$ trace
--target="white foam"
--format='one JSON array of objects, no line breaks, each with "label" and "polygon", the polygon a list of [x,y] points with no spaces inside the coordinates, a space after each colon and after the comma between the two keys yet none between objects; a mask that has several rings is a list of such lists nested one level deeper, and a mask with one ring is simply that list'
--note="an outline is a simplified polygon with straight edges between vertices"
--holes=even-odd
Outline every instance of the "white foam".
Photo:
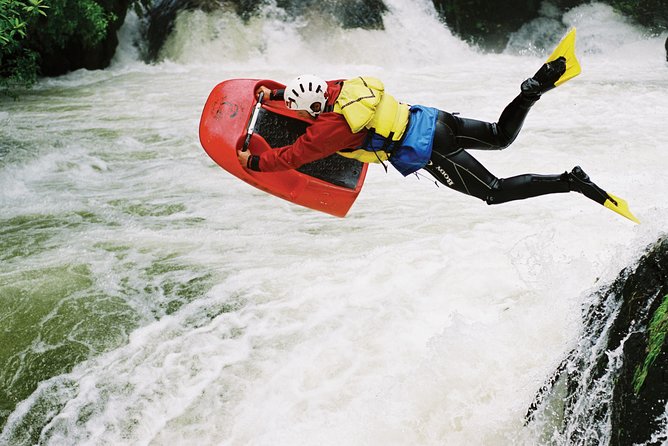
[{"label": "white foam", "polygon": [[[103,220],[61,232],[59,245],[39,257],[13,261],[28,269],[36,263],[87,263],[103,292],[124,297],[142,315],[145,326],[135,331],[126,345],[76,367],[71,374],[46,383],[14,412],[3,435],[7,435],[50,388],[65,405],[42,432],[43,443],[112,444],[326,444],[536,444],[535,433],[522,428],[523,416],[536,391],[577,337],[581,305],[590,290],[612,278],[662,231],[668,210],[656,194],[668,189],[668,159],[663,142],[668,80],[664,67],[649,54],[663,42],[643,35],[596,5],[606,25],[571,15],[563,19],[578,26],[580,47],[601,49],[582,52],[583,75],[544,96],[534,107],[518,140],[504,152],[475,153],[496,175],[563,172],[578,163],[602,186],[627,199],[643,224],[637,227],[577,194],[550,196],[492,207],[432,183],[372,167],[362,194],[346,219],[338,219],[294,206],[254,189],[217,168],[199,147],[196,125],[209,89],[225,78],[258,77],[284,80],[314,65],[330,78],[358,74],[360,69],[381,75],[396,96],[487,120],[496,120],[503,107],[516,95],[521,81],[537,69],[544,55],[481,55],[469,49],[443,28],[427,6],[413,10],[394,0],[384,20],[387,31],[341,31],[330,45],[311,34],[313,24],[278,25],[277,13],[252,19],[247,26],[226,13],[183,15],[165,54],[169,61],[151,67],[119,61],[118,67],[102,73],[79,72],[65,79],[45,82],[35,98],[9,104],[6,113],[17,126],[5,131],[39,151],[39,160],[26,156],[0,168],[3,216],[87,210]],[[156,259],[169,257],[191,266],[179,278],[204,271],[212,274],[215,285],[202,297],[155,322],[153,295],[143,290],[156,279],[145,274]],[[615,42],[599,43],[605,26],[628,37],[626,48],[646,51],[632,64],[618,63]],[[177,206],[175,213],[136,213],[138,206]],[[53,390],[64,377],[78,384],[77,394]],[[99,242],[128,248],[118,256],[95,247]],[[374,49],[370,59],[350,45],[358,39]]]}]

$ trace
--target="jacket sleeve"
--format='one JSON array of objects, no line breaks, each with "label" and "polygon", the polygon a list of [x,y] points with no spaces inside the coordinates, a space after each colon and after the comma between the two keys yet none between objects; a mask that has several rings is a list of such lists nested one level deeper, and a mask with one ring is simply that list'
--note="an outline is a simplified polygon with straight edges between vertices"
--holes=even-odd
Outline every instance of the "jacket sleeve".
[{"label": "jacket sleeve", "polygon": [[257,166],[259,171],[268,172],[296,169],[305,164],[331,155],[342,149],[358,147],[362,145],[367,132],[353,133],[342,115],[330,112],[320,115],[314,123],[307,128],[306,133],[301,136],[291,145],[267,151],[260,155]]}]

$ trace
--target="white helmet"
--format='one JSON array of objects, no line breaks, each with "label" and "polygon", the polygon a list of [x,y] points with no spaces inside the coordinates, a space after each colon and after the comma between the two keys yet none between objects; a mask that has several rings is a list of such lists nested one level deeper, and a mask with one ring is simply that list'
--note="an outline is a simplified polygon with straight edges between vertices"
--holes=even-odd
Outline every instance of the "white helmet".
[{"label": "white helmet", "polygon": [[294,110],[306,110],[311,116],[316,117],[324,110],[326,101],[327,83],[321,78],[311,75],[301,75],[287,84],[284,93],[284,99],[287,108]]}]

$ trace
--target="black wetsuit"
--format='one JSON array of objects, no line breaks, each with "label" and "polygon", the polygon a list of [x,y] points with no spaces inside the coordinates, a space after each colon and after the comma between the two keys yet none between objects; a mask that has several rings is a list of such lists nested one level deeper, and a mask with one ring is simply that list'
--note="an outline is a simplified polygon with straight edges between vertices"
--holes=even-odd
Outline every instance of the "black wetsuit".
[{"label": "black wetsuit", "polygon": [[524,174],[508,178],[497,178],[469,153],[465,149],[500,150],[511,144],[518,135],[528,111],[535,102],[520,94],[504,109],[497,123],[491,123],[460,117],[443,111],[439,112],[431,158],[429,162],[424,168],[441,183],[453,189],[479,198],[490,204],[497,204],[547,194],[570,191],[567,174],[547,175]]}]

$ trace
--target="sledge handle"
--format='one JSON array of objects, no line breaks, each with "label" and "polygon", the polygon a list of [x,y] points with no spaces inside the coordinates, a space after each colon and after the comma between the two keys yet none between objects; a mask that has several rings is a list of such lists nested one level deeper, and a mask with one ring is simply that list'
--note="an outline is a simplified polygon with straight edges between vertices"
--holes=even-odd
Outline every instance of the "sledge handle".
[{"label": "sledge handle", "polygon": [[259,112],[261,108],[262,103],[264,95],[261,91],[258,96],[258,100],[256,105],[252,116],[247,129],[247,135],[243,146],[241,151],[243,152],[247,151],[249,146],[251,137],[254,131],[255,126]]}]

